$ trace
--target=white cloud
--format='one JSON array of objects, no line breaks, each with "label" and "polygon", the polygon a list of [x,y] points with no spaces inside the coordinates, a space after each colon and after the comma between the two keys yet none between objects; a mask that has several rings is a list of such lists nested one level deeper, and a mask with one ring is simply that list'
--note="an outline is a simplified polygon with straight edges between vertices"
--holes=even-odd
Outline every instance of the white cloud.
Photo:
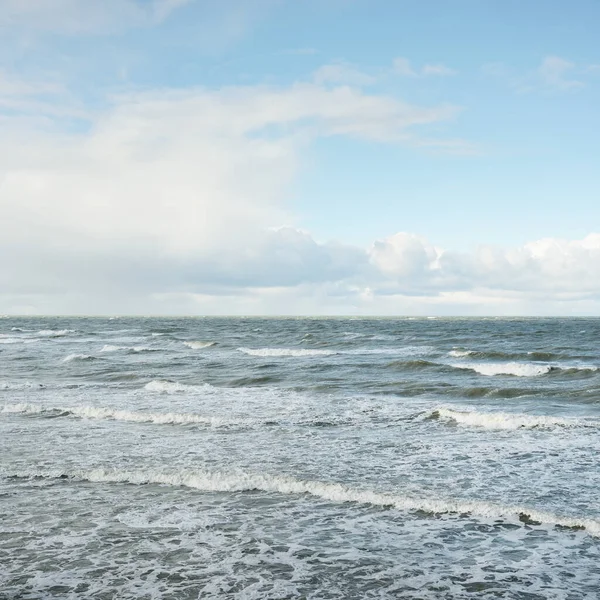
[{"label": "white cloud", "polygon": [[[87,117],[87,127],[63,130],[50,115],[41,124],[37,115],[6,113],[0,124],[0,312],[105,312],[369,313],[536,312],[587,311],[600,307],[600,233],[579,240],[544,239],[510,249],[483,246],[470,253],[457,253],[410,233],[398,233],[365,249],[332,242],[323,244],[296,227],[284,201],[299,168],[305,147],[318,136],[345,135],[386,142],[430,143],[419,138],[418,126],[453,118],[456,108],[411,106],[391,97],[365,93],[352,88],[299,84],[288,87],[244,87],[146,92],[114,97],[110,109]],[[24,81],[5,74],[0,87],[5,97],[21,102],[63,92],[52,83]]]},{"label": "white cloud", "polygon": [[344,84],[360,86],[368,85],[375,82],[376,78],[359,70],[352,66],[344,63],[335,63],[320,67],[313,75],[315,83],[320,84],[330,83],[337,84]]},{"label": "white cloud", "polygon": [[42,31],[73,35],[97,33],[101,34],[117,32],[127,28],[154,24],[167,18],[172,11],[190,2],[192,0],[153,0],[144,2],[137,0],[0,0],[0,26],[11,27],[24,27]]},{"label": "white cloud", "polygon": [[[426,108],[408,105],[388,96],[369,95],[346,87],[325,88],[310,83],[283,88],[256,87],[138,93],[114,98],[112,108],[96,115],[89,115],[86,127],[64,132],[51,119],[40,124],[38,116],[7,117],[0,124],[6,135],[0,136],[0,259],[5,266],[0,274],[0,288],[4,293],[2,305],[29,306],[33,300],[23,298],[38,295],[37,306],[53,306],[51,300],[62,296],[94,301],[88,311],[118,295],[127,305],[136,294],[199,293],[224,294],[227,289],[282,286],[345,280],[371,268],[363,250],[333,243],[323,244],[292,228],[272,228],[295,220],[282,203],[297,172],[302,149],[316,136],[344,135],[390,142],[403,141],[415,127],[451,118],[457,112],[451,107]],[[25,95],[38,89],[14,85],[10,89]]]},{"label": "white cloud", "polygon": [[425,64],[422,69],[422,74],[426,76],[449,76],[456,75],[457,71],[446,66],[442,64]]},{"label": "white cloud", "polygon": [[416,76],[416,72],[412,69],[411,62],[407,58],[401,57],[396,57],[393,62],[393,67],[394,71],[397,75],[404,76]]},{"label": "white cloud", "polygon": [[442,64],[426,64],[420,69],[413,67],[409,59],[402,57],[396,57],[393,62],[393,70],[397,75],[410,77],[427,76],[449,76],[457,74],[458,72]]},{"label": "white cloud", "polygon": [[538,69],[538,74],[542,81],[545,85],[559,89],[566,90],[585,86],[583,82],[573,79],[568,78],[569,74],[576,68],[575,64],[560,57],[554,56],[548,56],[543,59],[542,63]]}]

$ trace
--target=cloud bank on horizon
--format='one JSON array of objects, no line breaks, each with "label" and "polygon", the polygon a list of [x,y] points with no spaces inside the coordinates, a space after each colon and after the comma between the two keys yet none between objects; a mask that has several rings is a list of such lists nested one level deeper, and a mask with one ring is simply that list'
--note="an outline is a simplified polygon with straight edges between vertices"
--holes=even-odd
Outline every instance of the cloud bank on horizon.
[{"label": "cloud bank on horizon", "polygon": [[[111,0],[100,4],[87,0],[0,0],[0,28],[4,61],[0,61],[0,313],[33,314],[597,314],[600,307],[600,185],[591,152],[599,145],[593,130],[600,58],[585,45],[583,16],[573,17],[570,59],[546,40],[547,52],[530,58],[517,64],[508,46],[492,40],[477,63],[468,44],[452,51],[444,37],[434,45],[390,34],[384,17],[368,11],[367,2],[280,3],[265,1],[214,4],[196,0]],[[403,16],[423,31],[444,32],[445,22],[431,22],[426,12]],[[362,28],[381,42],[375,49],[367,39],[362,48],[353,41]],[[348,34],[314,31],[314,23],[336,23]],[[474,28],[490,22],[494,14],[472,14]],[[567,8],[556,5],[555,17],[564,19]],[[503,49],[507,60],[491,59]],[[584,1],[590,13],[600,8]]]}]

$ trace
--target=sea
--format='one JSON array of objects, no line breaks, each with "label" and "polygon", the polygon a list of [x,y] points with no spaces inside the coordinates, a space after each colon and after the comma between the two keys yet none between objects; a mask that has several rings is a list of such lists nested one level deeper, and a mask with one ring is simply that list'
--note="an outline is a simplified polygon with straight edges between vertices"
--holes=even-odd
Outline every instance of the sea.
[{"label": "sea", "polygon": [[588,600],[600,598],[600,318],[23,318],[0,318],[0,599],[84,599],[424,599]]}]

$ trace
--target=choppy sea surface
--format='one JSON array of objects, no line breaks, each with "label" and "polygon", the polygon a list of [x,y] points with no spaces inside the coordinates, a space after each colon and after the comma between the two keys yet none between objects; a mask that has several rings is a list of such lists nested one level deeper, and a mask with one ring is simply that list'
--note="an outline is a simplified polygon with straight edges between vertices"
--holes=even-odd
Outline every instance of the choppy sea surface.
[{"label": "choppy sea surface", "polygon": [[286,598],[341,599],[388,598],[431,599],[496,598],[532,600],[600,598],[600,319],[506,319],[0,318],[0,599],[81,598],[107,599]]}]

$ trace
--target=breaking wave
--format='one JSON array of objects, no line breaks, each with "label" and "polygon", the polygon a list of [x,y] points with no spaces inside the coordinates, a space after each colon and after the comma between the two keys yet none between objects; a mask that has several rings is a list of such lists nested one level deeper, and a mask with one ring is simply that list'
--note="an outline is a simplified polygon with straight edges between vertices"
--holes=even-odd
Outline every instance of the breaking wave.
[{"label": "breaking wave", "polygon": [[62,359],[62,362],[83,361],[95,360],[94,356],[83,354],[70,354],[68,355]]},{"label": "breaking wave", "polygon": [[188,347],[192,349],[202,349],[214,346],[216,345],[216,342],[212,341],[187,341],[183,342],[183,344]]},{"label": "breaking wave", "polygon": [[584,420],[580,419],[535,415],[517,414],[494,412],[460,411],[449,408],[441,407],[429,413],[428,418],[438,419],[455,423],[464,426],[478,427],[487,429],[498,430],[533,429],[551,429],[559,427],[568,428],[600,428],[600,421]]},{"label": "breaking wave", "polygon": [[7,414],[38,415],[50,418],[65,417],[71,417],[84,419],[109,420],[137,423],[167,425],[206,425],[212,427],[240,427],[288,425],[290,424],[303,426],[322,427],[332,427],[349,423],[350,419],[321,419],[317,417],[302,419],[258,418],[227,418],[216,416],[207,416],[190,413],[158,413],[139,411],[122,410],[107,407],[79,406],[59,407],[28,403],[15,403],[2,406],[0,413]]},{"label": "breaking wave", "polygon": [[71,329],[67,329],[57,330],[47,329],[49,330],[42,330],[37,332],[37,335],[43,337],[50,337],[48,338],[57,337],[63,337],[71,333],[74,333],[75,331]]},{"label": "breaking wave", "polygon": [[166,380],[152,380],[145,385],[144,389],[151,392],[171,394],[194,391],[200,391],[210,389],[213,387],[208,384],[196,385],[188,385],[177,382],[173,382]]},{"label": "breaking wave", "polygon": [[472,370],[482,375],[489,376],[506,375],[522,377],[535,377],[547,374],[552,372],[572,375],[590,373],[598,371],[598,367],[593,365],[555,365],[535,363],[507,362],[500,363],[456,363],[449,365],[453,367],[466,370]]},{"label": "breaking wave", "polygon": [[239,351],[252,356],[269,357],[297,357],[320,356],[326,356],[336,354],[338,352],[331,350],[305,349],[273,348],[262,348],[258,349],[242,348],[238,348]]},{"label": "breaking wave", "polygon": [[187,413],[154,413],[124,410],[103,407],[83,406],[61,407],[50,407],[34,404],[20,403],[4,405],[0,412],[11,414],[32,414],[45,415],[51,417],[65,417],[70,416],[85,419],[112,420],[139,423],[168,424],[178,425],[197,424],[209,425],[214,427],[251,425],[257,422],[252,419],[239,419],[235,420],[212,416],[204,416]]},{"label": "breaking wave", "polygon": [[417,498],[396,493],[382,492],[354,488],[337,483],[303,480],[287,476],[260,474],[212,472],[204,470],[185,470],[169,471],[156,469],[128,470],[98,468],[91,470],[76,470],[69,472],[57,470],[41,471],[34,470],[16,473],[3,473],[3,477],[23,479],[34,478],[65,479],[101,483],[120,483],[137,485],[150,484],[191,488],[207,492],[234,492],[257,491],[294,495],[306,495],[336,503],[352,503],[394,508],[402,511],[466,515],[488,519],[504,519],[536,525],[542,524],[577,529],[584,529],[593,536],[600,536],[600,520],[583,517],[567,517],[522,506],[507,506],[486,501],[434,498]]},{"label": "breaking wave", "polygon": [[107,344],[103,346],[99,351],[105,353],[121,351],[136,352],[136,353],[143,352],[154,352],[159,349],[142,346],[119,346]]}]

